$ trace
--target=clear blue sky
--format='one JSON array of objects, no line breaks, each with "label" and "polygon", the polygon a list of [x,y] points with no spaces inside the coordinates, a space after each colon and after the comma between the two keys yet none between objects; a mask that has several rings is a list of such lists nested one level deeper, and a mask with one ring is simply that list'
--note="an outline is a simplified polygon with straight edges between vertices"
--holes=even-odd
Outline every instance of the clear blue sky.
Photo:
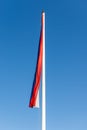
[{"label": "clear blue sky", "polygon": [[0,130],[41,130],[41,109],[29,109],[28,106],[32,85],[35,69],[40,30],[41,22],[41,13],[44,8],[46,15],[46,70],[47,102],[47,130],[87,130],[87,0],[45,0],[47,1],[41,0],[37,1],[29,0],[1,0],[0,3]]}]

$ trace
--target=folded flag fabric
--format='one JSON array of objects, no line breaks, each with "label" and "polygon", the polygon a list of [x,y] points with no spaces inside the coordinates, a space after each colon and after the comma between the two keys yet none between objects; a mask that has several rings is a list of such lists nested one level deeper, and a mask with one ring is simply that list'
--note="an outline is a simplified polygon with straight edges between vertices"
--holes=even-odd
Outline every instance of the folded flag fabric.
[{"label": "folded flag fabric", "polygon": [[41,77],[42,69],[42,62],[43,48],[43,33],[42,35],[43,31],[43,25],[41,28],[40,38],[38,50],[38,54],[36,68],[34,79],[32,89],[30,100],[29,105],[29,107],[33,108],[34,107],[39,107],[39,90]]}]

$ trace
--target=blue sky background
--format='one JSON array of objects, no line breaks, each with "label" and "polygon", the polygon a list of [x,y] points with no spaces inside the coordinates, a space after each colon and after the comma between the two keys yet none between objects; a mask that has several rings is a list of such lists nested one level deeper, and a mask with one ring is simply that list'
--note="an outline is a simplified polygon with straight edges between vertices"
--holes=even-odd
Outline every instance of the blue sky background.
[{"label": "blue sky background", "polygon": [[28,104],[30,96],[33,80],[35,69],[37,54],[37,50],[39,41],[39,37],[41,24],[41,13],[44,8],[46,15],[46,83],[47,91],[46,89],[47,97],[47,130],[87,130],[87,0],[62,0],[40,1],[24,0],[4,0],[0,2],[0,130],[41,130],[41,109],[32,109],[28,108]]}]

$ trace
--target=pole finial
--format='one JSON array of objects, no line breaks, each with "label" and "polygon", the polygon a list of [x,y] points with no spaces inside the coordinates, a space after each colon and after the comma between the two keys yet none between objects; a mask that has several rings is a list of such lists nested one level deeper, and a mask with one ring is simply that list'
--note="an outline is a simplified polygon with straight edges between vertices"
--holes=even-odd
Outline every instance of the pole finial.
[{"label": "pole finial", "polygon": [[46,13],[44,12],[46,11],[42,10],[42,14]]}]

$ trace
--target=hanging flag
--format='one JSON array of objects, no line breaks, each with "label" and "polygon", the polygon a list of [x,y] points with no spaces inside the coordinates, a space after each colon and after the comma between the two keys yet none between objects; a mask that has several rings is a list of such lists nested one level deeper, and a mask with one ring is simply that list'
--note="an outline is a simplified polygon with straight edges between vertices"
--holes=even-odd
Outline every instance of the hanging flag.
[{"label": "hanging flag", "polygon": [[38,54],[36,68],[34,79],[32,89],[31,97],[30,98],[29,107],[39,107],[39,90],[41,77],[42,69],[42,62],[43,48],[43,33],[42,35],[43,31],[43,21],[42,23],[40,37],[39,45],[38,50]]},{"label": "hanging flag", "polygon": [[42,76],[42,115],[41,113],[42,117],[42,130],[46,130],[46,87],[45,72],[45,12],[42,12],[42,21],[41,26],[42,24],[41,29],[40,38],[38,50],[38,54],[36,68],[34,79],[33,83],[31,96],[30,98],[29,107],[33,108],[34,107],[39,107],[39,90],[40,86],[41,74]]}]

